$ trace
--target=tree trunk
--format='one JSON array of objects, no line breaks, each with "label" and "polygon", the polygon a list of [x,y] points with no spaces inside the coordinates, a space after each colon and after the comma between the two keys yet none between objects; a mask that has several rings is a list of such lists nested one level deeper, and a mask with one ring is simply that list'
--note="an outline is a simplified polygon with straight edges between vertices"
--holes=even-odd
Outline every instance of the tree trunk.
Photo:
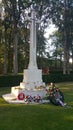
[{"label": "tree trunk", "polygon": [[70,70],[69,59],[69,50],[67,48],[67,74],[70,74]]},{"label": "tree trunk", "polygon": [[69,43],[70,45],[69,40],[69,32],[70,34],[69,29],[67,26],[68,26],[69,18],[68,20],[67,9],[67,4],[68,4],[66,0],[64,0],[65,4],[65,8],[64,12],[65,10],[64,15],[64,61],[63,70],[63,74],[67,74],[65,73],[69,74],[70,73],[69,64],[69,48],[70,46]]},{"label": "tree trunk", "polygon": [[66,41],[67,43],[66,36],[66,30],[64,30],[64,56],[63,69],[63,74],[66,74],[67,68],[67,52]]},{"label": "tree trunk", "polygon": [[14,28],[14,53],[13,57],[14,65],[14,75],[17,75],[18,71],[18,61],[17,52],[18,48],[17,50],[18,46],[18,35],[17,28]]},{"label": "tree trunk", "polygon": [[8,61],[7,52],[8,54],[7,50],[7,46],[6,33],[6,29],[5,27],[4,37],[5,41],[4,39],[5,46],[4,53],[4,73],[6,76],[7,72],[7,63]]},{"label": "tree trunk", "polygon": [[73,70],[73,47],[72,49],[72,72]]},{"label": "tree trunk", "polygon": [[63,67],[62,62],[62,55],[60,55],[60,70],[62,70],[62,65]]},{"label": "tree trunk", "polygon": [[[6,75],[7,74],[7,51],[5,50],[5,52],[4,52],[4,74]],[[6,48],[5,48],[6,49]]]}]

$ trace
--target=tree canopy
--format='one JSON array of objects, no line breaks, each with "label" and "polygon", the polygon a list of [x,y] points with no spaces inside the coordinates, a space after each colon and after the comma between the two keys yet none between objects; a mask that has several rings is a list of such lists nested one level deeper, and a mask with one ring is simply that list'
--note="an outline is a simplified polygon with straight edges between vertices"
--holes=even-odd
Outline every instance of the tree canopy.
[{"label": "tree canopy", "polygon": [[[29,27],[30,29],[29,20],[26,20],[28,14],[29,17],[30,15],[31,9],[31,5],[35,5],[34,6],[36,12],[36,16],[39,22],[39,24],[37,24],[37,53],[38,57],[47,59],[47,63],[45,62],[43,63],[42,61],[42,64],[38,62],[40,68],[45,66],[45,67],[49,66],[50,67],[53,65],[50,65],[50,60],[51,58],[54,62],[53,56],[55,56],[56,60],[55,61],[56,64],[58,61],[58,57],[60,57],[60,63],[64,63],[62,65],[63,72],[64,74],[68,73],[69,75],[70,71],[70,64],[69,62],[70,56],[73,60],[73,0],[2,0],[2,2],[0,4],[0,8],[1,12],[0,17],[0,47],[0,63],[1,61],[0,68],[0,73],[5,73],[3,74],[12,73],[16,74],[19,72],[23,72],[21,71],[25,68],[27,68],[29,59],[29,42],[30,44],[29,38],[30,32]],[[46,44],[48,44],[44,36],[45,31],[44,31],[47,26],[49,29],[50,20],[58,29],[54,36],[56,40],[53,41],[53,45],[55,46],[55,50],[52,57],[51,57],[48,49],[46,52]]]}]

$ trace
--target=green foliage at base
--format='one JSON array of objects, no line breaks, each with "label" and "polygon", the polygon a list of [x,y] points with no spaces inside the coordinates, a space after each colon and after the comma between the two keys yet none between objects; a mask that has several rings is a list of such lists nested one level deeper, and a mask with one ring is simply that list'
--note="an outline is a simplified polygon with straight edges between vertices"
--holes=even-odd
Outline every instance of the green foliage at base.
[{"label": "green foliage at base", "polygon": [[47,83],[52,83],[50,82],[56,83],[63,82],[67,82],[71,81],[69,82],[73,81],[73,73],[71,74],[67,74],[65,75],[61,73],[54,73],[47,75],[43,75],[43,81]]},{"label": "green foliage at base", "polygon": [[[45,83],[49,83],[54,82],[52,83],[66,82],[73,81],[73,73],[72,73],[68,75],[69,74],[64,75],[61,73],[50,73],[52,74],[44,75],[42,76],[43,80]],[[12,75],[9,75],[5,76],[0,76],[0,86],[2,87],[6,87],[17,86],[21,84],[19,83],[23,81],[23,75],[15,75],[17,76]]]},{"label": "green foliage at base", "polygon": [[9,75],[5,76],[0,76],[0,86],[3,87],[8,87],[20,85],[20,83],[23,79],[23,76],[21,75],[13,76],[15,75]]}]

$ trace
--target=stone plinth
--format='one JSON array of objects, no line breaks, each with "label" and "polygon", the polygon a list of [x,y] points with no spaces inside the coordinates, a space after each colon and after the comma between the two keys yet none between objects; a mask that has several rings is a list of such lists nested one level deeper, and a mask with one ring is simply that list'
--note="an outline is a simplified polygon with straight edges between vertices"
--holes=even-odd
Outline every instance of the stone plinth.
[{"label": "stone plinth", "polygon": [[11,88],[11,93],[15,95],[15,97],[17,97],[19,93],[23,92],[25,96],[26,95],[29,95],[34,96],[38,95],[42,97],[45,96],[45,88],[44,90],[45,84],[42,80],[42,71],[39,69],[25,69],[24,71],[23,78],[23,82],[20,83],[20,86],[14,87]]},{"label": "stone plinth", "polygon": [[26,96],[30,95],[31,96],[33,97],[38,95],[42,98],[45,97],[46,93],[46,89],[45,84],[42,80],[42,70],[35,68],[37,69],[34,68],[32,69],[25,69],[24,72],[23,77],[23,81],[19,84],[21,85],[13,87],[11,88],[11,92],[12,93],[3,95],[3,97],[7,102],[12,103],[25,103],[24,101],[20,101],[18,100],[18,96],[21,92],[22,93]]},{"label": "stone plinth", "polygon": [[24,82],[20,83],[20,87],[23,88],[30,89],[34,89],[42,85],[42,71],[39,69],[25,69],[24,72],[23,77],[23,81]]},{"label": "stone plinth", "polygon": [[27,89],[24,89],[20,90],[19,87],[12,87],[11,91],[11,95],[12,94],[17,98],[19,97],[17,96],[21,93],[24,93],[25,96],[28,96],[29,95],[33,97],[39,95],[42,99],[46,94],[45,88],[39,89],[29,89],[31,90]]}]

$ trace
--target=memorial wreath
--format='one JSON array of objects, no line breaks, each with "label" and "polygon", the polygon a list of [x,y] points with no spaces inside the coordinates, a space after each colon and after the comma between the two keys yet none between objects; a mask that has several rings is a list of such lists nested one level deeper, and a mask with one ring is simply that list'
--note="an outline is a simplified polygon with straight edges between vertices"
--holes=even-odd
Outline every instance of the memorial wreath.
[{"label": "memorial wreath", "polygon": [[59,100],[63,102],[64,102],[64,96],[62,92],[61,92],[59,88],[56,87],[54,83],[50,83],[52,84],[48,84],[46,90],[47,94],[46,94],[48,99],[51,100],[49,101],[55,105],[60,105],[60,104]]}]

